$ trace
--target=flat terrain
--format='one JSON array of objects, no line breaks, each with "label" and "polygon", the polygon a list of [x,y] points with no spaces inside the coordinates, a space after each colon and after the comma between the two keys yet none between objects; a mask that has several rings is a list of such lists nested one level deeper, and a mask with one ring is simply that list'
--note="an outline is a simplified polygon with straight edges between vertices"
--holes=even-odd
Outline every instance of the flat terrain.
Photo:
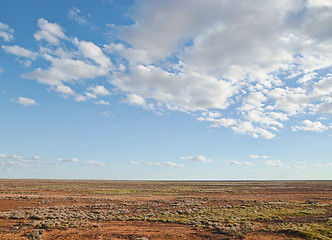
[{"label": "flat terrain", "polygon": [[15,180],[1,179],[0,184],[0,239],[131,239],[135,240],[146,239],[246,239],[278,240],[285,239],[332,239],[332,181],[277,181],[201,182],[135,181],[94,181],[72,180]]}]

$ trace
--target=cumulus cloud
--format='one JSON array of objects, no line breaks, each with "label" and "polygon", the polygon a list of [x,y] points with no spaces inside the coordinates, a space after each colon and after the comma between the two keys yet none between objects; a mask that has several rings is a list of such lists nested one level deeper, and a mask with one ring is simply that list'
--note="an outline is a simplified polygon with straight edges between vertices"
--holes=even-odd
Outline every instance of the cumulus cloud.
[{"label": "cumulus cloud", "polygon": [[43,56],[52,63],[52,67],[45,69],[37,68],[32,72],[23,74],[22,77],[28,79],[36,79],[40,83],[49,85],[53,86],[62,85],[66,82],[70,82],[81,81],[85,79],[95,78],[96,77],[105,75],[105,71],[99,68],[98,66],[90,64],[81,60],[77,60],[69,58],[59,58],[51,56],[47,54]]},{"label": "cumulus cloud", "polygon": [[165,71],[159,67],[151,66],[138,65],[132,67],[130,74],[124,73],[116,73],[111,83],[123,91],[132,93],[127,95],[134,95],[146,99],[151,99],[159,103],[169,110],[192,111],[207,110],[205,109],[212,108],[225,109],[230,103],[226,100],[233,95],[235,90],[233,86],[229,82],[210,76],[206,76],[195,73],[176,73]]},{"label": "cumulus cloud", "polygon": [[307,131],[322,132],[328,130],[329,127],[324,125],[320,122],[319,121],[313,122],[309,120],[305,120],[301,123],[304,125],[300,126],[295,126],[291,129],[294,131],[300,130]]},{"label": "cumulus cloud", "polygon": [[180,159],[185,160],[195,161],[197,162],[210,163],[214,162],[214,161],[204,156],[200,155],[198,156],[181,156]]},{"label": "cumulus cloud", "polygon": [[[34,71],[22,74],[22,78],[29,79],[33,79],[43,84],[50,86],[50,89],[61,94],[62,97],[70,97],[76,101],[83,101],[96,99],[97,97],[110,95],[110,93],[103,85],[93,85],[89,87],[87,93],[77,92],[67,85],[72,84],[84,84],[86,80],[90,80],[99,77],[104,77],[109,76],[112,68],[112,64],[110,60],[97,45],[91,42],[83,41],[76,38],[72,38],[65,36],[63,28],[56,23],[51,23],[42,18],[37,21],[40,29],[34,35],[37,41],[46,40],[47,45],[40,47],[39,52],[35,53],[26,49],[17,46],[11,47],[3,46],[4,50],[18,56],[27,57],[34,61],[37,55],[42,59],[50,63],[50,66],[45,68],[36,68]],[[98,104],[108,105],[109,102],[102,100],[95,101]],[[69,48],[62,48],[66,44],[73,45]]]},{"label": "cumulus cloud", "polygon": [[129,164],[132,165],[139,165],[139,162],[135,161],[130,161]]},{"label": "cumulus cloud", "polygon": [[24,159],[24,157],[16,155],[12,155],[7,158],[9,159],[22,160]]},{"label": "cumulus cloud", "polygon": [[89,161],[85,161],[85,165],[89,166],[100,167],[105,167],[108,165],[105,163],[99,161],[91,160]]},{"label": "cumulus cloud", "polygon": [[13,154],[15,155],[0,154],[0,160],[1,158],[0,164],[0,168],[8,167],[13,168],[20,168],[39,167],[43,167],[47,166],[52,165],[52,163],[44,161],[40,156],[36,155],[32,157],[25,157],[18,155]]},{"label": "cumulus cloud", "polygon": [[[92,96],[102,96],[106,96],[111,94],[105,87],[100,85],[95,85],[97,86],[90,86],[87,90],[91,92]],[[96,97],[92,97],[94,98]]]},{"label": "cumulus cloud", "polygon": [[283,167],[284,165],[285,164],[280,161],[282,160],[266,160],[268,161],[264,161],[264,165],[276,167]]},{"label": "cumulus cloud", "polygon": [[8,26],[8,25],[1,22],[0,23],[0,36],[4,41],[8,42],[13,40],[14,38],[13,36],[14,30]]},{"label": "cumulus cloud", "polygon": [[80,161],[76,158],[72,158],[68,159],[58,158],[57,161],[62,162],[78,162]]},{"label": "cumulus cloud", "polygon": [[231,160],[226,162],[226,163],[233,165],[240,165],[249,166],[253,166],[253,163],[252,162],[244,161]]},{"label": "cumulus cloud", "polygon": [[101,100],[97,101],[95,101],[96,104],[103,105],[109,105],[111,104],[107,101]]},{"label": "cumulus cloud", "polygon": [[8,46],[2,45],[2,47],[6,53],[14,54],[15,55],[19,57],[23,57],[33,59],[31,60],[35,60],[37,56],[37,53],[31,51],[27,49],[20,47],[16,45],[12,46]]},{"label": "cumulus cloud", "polygon": [[[332,112],[332,77],[329,73],[332,67],[332,40],[332,33],[330,25],[332,18],[332,8],[328,1],[272,0],[261,1],[251,0],[245,3],[230,0],[212,1],[188,0],[178,1],[174,0],[164,1],[145,0],[136,2],[129,15],[134,24],[125,26],[114,26],[117,41],[98,46],[94,43],[66,36],[61,26],[41,18],[38,22],[39,30],[34,34],[35,39],[47,44],[39,50],[38,56],[49,62],[49,67],[37,68],[32,72],[23,74],[23,78],[34,79],[49,86],[55,91],[67,94],[77,101],[89,100],[99,104],[107,104],[107,100],[97,100],[97,97],[109,95],[99,95],[91,89],[86,92],[72,92],[64,86],[71,84],[84,84],[92,79],[103,77],[105,81],[124,96],[123,102],[157,112],[174,111],[182,111],[193,115],[200,121],[205,122],[212,127],[229,128],[237,134],[244,134],[257,138],[273,139],[286,126],[285,122],[292,120],[296,117],[309,115],[313,118],[319,114]],[[303,126],[294,126],[293,130],[315,129],[321,131],[325,129],[316,122],[305,122]],[[72,8],[67,15],[76,21],[83,23],[85,19],[80,19],[80,9]],[[15,49],[22,55],[30,55],[20,49]],[[62,47],[71,43],[71,47]],[[103,82],[96,86],[105,86]]]},{"label": "cumulus cloud", "polygon": [[38,105],[36,101],[32,99],[23,97],[19,97],[16,101],[15,98],[13,101],[26,107],[30,106],[34,106]]},{"label": "cumulus cloud", "polygon": [[39,31],[34,34],[34,38],[39,41],[44,40],[51,44],[57,45],[60,43],[60,39],[65,39],[67,38],[64,33],[63,30],[58,24],[54,23],[50,23],[46,20],[42,18],[38,19],[38,25],[40,29]]},{"label": "cumulus cloud", "polygon": [[7,167],[12,167],[23,168],[27,168],[28,166],[27,164],[21,161],[8,160],[6,161],[1,161],[0,164],[0,168]]},{"label": "cumulus cloud", "polygon": [[60,93],[64,94],[66,96],[71,95],[75,95],[75,92],[69,87],[64,85],[59,84],[59,85],[54,86],[56,87],[52,87],[52,91],[53,90]]},{"label": "cumulus cloud", "polygon": [[146,106],[146,102],[144,98],[135,94],[130,94],[126,97],[125,102],[126,102],[130,104],[144,106]]},{"label": "cumulus cloud", "polygon": [[[238,134],[248,134],[254,137],[274,138],[279,130],[284,127],[282,122],[297,114],[316,111],[312,102],[317,100],[326,102],[321,95],[314,99],[313,92],[307,84],[313,84],[318,78],[316,71],[332,65],[332,55],[324,50],[331,47],[330,42],[322,40],[329,31],[328,23],[332,15],[327,4],[322,8],[315,4],[302,2],[298,0],[283,2],[266,1],[262,4],[254,0],[247,4],[225,1],[204,3],[200,1],[170,1],[164,2],[146,1],[138,3],[132,15],[135,25],[120,28],[120,37],[131,45],[128,49],[123,45],[109,45],[108,50],[121,52],[129,64],[129,74],[118,74],[112,83],[122,90],[146,99],[153,99],[172,110],[195,111],[214,109],[226,110],[234,103],[241,104],[236,110],[239,117],[234,119],[225,112],[217,116],[202,115],[198,120],[210,122],[212,127],[230,127]],[[297,87],[290,87],[279,77],[281,73],[294,80],[296,76],[302,76]],[[139,64],[139,60],[130,61],[129,49],[144,53],[141,61],[145,65]],[[180,60],[171,68],[157,62],[164,61],[171,56],[175,56]],[[321,109],[329,109],[327,102]],[[309,29],[322,29],[314,32]],[[182,11],[184,4],[186,11]],[[252,17],[259,15],[259,19]],[[139,99],[143,106],[143,99]],[[324,13],[324,17],[318,13]]]},{"label": "cumulus cloud", "polygon": [[94,61],[94,62],[98,64],[102,67],[106,69],[110,69],[112,66],[112,64],[110,60],[103,52],[98,46],[91,42],[83,41],[81,41],[76,38],[73,41],[73,42],[79,49],[83,56]]},{"label": "cumulus cloud", "polygon": [[95,85],[97,86],[91,86],[87,88],[87,92],[85,92],[85,94],[86,98],[93,99],[93,101],[95,104],[104,105],[109,105],[111,104],[107,101],[103,100],[97,100],[98,97],[102,97],[106,96],[111,95],[110,91],[105,88],[106,87],[99,85]]},{"label": "cumulus cloud", "polygon": [[185,167],[185,165],[181,164],[173,163],[175,162],[166,161],[162,163],[160,162],[146,162],[147,165],[154,166],[163,166],[172,168],[175,167]]}]

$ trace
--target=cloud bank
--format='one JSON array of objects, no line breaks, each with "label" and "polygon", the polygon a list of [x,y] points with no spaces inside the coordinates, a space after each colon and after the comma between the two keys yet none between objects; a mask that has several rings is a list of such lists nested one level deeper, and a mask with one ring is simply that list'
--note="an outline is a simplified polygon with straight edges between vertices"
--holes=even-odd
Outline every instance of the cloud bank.
[{"label": "cloud bank", "polygon": [[[104,99],[112,97],[110,86],[123,95],[123,102],[161,113],[168,111],[182,111],[192,114],[200,121],[217,128],[229,128],[237,134],[245,134],[253,137],[270,139],[276,137],[279,131],[287,127],[285,123],[298,118],[304,118],[310,115],[312,120],[302,119],[302,125],[293,125],[292,131],[300,130],[321,132],[327,130],[328,126],[313,119],[325,114],[332,114],[332,75],[330,74],[332,65],[332,33],[330,25],[332,21],[332,6],[329,1],[303,0],[262,1],[254,0],[243,2],[230,0],[212,1],[189,0],[177,1],[162,1],[144,0],[136,2],[128,16],[134,21],[132,25],[114,27],[116,41],[106,42],[102,46],[70,36],[60,25],[41,18],[37,22],[39,29],[34,35],[35,40],[44,46],[37,53],[19,46],[2,46],[6,52],[33,61],[38,57],[50,63],[46,68],[39,67],[21,76],[27,79],[33,79],[64,97],[80,101],[92,101],[97,104],[110,104]],[[2,22],[0,28],[0,36],[6,41],[10,41],[14,31]],[[67,15],[75,21],[84,24],[86,19],[79,16],[79,9],[72,8]],[[92,80],[103,78],[105,82],[96,84]],[[74,89],[78,85],[84,85],[86,90],[78,87]]]}]

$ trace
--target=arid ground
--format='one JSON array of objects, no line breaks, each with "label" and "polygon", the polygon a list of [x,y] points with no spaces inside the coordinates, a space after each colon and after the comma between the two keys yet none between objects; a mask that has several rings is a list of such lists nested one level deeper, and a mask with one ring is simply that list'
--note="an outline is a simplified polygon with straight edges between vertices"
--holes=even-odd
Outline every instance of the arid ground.
[{"label": "arid ground", "polygon": [[135,240],[142,239],[249,239],[275,240],[288,239],[332,239],[332,181],[275,181],[193,182],[181,181],[177,182],[159,181],[94,181],[72,180],[17,180],[1,179],[0,184],[0,239],[131,239]]}]

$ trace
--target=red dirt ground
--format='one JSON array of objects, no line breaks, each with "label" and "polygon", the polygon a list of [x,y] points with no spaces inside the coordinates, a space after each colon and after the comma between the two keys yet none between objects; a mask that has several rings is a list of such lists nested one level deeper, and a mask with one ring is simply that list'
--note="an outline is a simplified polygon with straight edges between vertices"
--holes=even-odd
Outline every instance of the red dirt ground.
[{"label": "red dirt ground", "polygon": [[[109,203],[120,204],[124,202],[148,202],[154,200],[176,201],[177,197],[183,197],[187,198],[198,197],[214,200],[210,202],[206,201],[205,206],[209,206],[247,201],[288,201],[296,203],[313,202],[328,204],[332,204],[332,182],[326,182],[205,182],[201,183],[171,182],[135,182],[113,181],[76,181],[54,180],[0,180],[0,212],[20,210],[27,208],[84,205],[99,203]],[[154,239],[167,240],[178,239],[185,240],[214,239],[233,239],[233,238],[204,229],[197,229],[190,225],[184,225],[169,223],[138,221],[96,221],[95,225],[75,228],[44,230],[43,239],[115,239],[131,239],[135,240],[141,238],[150,240]],[[174,190],[172,194],[140,195],[96,194],[84,191],[91,188],[95,189],[101,186],[110,188],[147,189],[158,189],[165,190],[178,185],[185,185],[181,191]],[[16,219],[0,218],[0,240],[6,240],[27,239],[27,233],[33,229],[29,226],[21,227],[24,220]],[[298,237],[282,234],[272,234],[261,232],[254,232],[245,235],[242,239],[249,240],[259,239],[267,240],[305,239]],[[51,186],[67,185],[70,184],[81,185],[80,191],[74,188],[55,189]],[[194,190],[185,190],[188,186]],[[41,188],[36,190],[36,186]],[[50,186],[48,190],[46,186]]]}]

